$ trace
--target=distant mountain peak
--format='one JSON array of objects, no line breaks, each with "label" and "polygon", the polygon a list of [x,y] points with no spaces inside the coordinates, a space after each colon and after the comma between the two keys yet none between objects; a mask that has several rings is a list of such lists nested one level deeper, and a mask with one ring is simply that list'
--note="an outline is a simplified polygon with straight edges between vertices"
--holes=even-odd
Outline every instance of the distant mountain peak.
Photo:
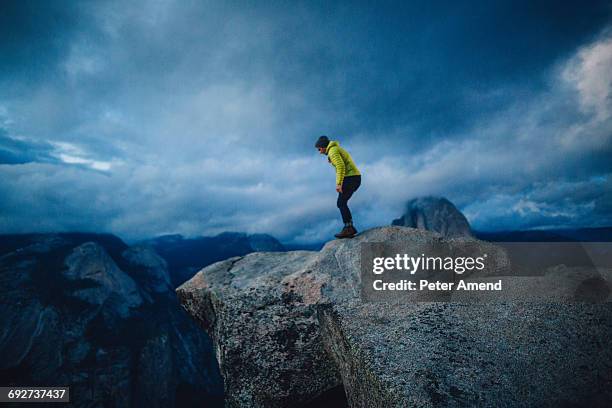
[{"label": "distant mountain peak", "polygon": [[411,199],[406,205],[405,213],[399,218],[392,221],[392,225],[405,226],[425,230],[433,231],[448,237],[472,236],[471,228],[467,219],[456,207],[454,204],[444,197],[427,196]]},{"label": "distant mountain peak", "polygon": [[199,270],[215,262],[235,256],[239,256],[254,252],[276,252],[285,250],[284,246],[274,237],[268,234],[250,234],[243,232],[227,231],[214,236],[205,236],[186,238],[180,235],[166,235],[143,242],[149,245],[166,260],[173,284],[177,286],[193,276]]}]

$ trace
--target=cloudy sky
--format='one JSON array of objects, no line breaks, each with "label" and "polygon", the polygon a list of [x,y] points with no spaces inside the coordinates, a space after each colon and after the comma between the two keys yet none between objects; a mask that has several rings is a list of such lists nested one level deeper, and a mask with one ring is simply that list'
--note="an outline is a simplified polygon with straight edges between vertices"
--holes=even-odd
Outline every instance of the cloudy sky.
[{"label": "cloudy sky", "polygon": [[407,199],[424,195],[444,195],[462,209],[475,229],[490,230],[612,225],[612,6],[610,2],[507,1],[455,2],[414,1],[397,4],[306,2],[259,2],[155,0],[87,2],[8,1],[0,5],[0,233],[40,231],[107,231],[130,240],[161,234],[209,235],[228,230],[271,233],[287,243],[324,240],[340,226],[332,167],[312,147],[321,133],[340,141],[352,154],[364,176],[362,187],[351,201],[358,228],[387,224],[400,215]]}]

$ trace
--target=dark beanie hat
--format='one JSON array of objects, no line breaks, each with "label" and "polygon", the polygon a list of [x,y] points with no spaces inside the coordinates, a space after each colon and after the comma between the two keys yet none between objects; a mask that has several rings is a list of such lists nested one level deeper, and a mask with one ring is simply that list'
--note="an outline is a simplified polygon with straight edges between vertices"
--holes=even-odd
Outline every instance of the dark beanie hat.
[{"label": "dark beanie hat", "polygon": [[316,149],[317,148],[322,148],[320,147],[326,148],[330,142],[327,136],[320,136],[315,144]]}]

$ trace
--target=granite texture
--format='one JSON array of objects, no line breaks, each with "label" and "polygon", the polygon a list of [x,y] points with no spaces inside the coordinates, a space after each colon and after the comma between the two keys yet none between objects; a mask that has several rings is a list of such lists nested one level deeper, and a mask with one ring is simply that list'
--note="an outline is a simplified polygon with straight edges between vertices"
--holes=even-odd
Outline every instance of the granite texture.
[{"label": "granite texture", "polygon": [[[606,406],[612,402],[612,352],[609,347],[612,330],[612,309],[610,303],[537,303],[517,302],[473,304],[424,302],[402,303],[364,303],[360,298],[360,247],[362,243],[402,241],[408,248],[420,248],[426,244],[462,245],[468,242],[476,251],[492,253],[492,244],[466,237],[448,238],[432,232],[397,226],[370,229],[352,239],[330,241],[318,252],[255,253],[210,265],[176,290],[179,300],[190,315],[197,320],[213,339],[226,393],[226,405],[233,407],[283,407],[304,404],[342,383],[351,407],[516,406]],[[607,286],[610,273],[597,277]],[[473,274],[468,278],[493,279],[485,275]],[[576,280],[569,269],[560,275]],[[593,286],[603,297],[602,283]]]}]

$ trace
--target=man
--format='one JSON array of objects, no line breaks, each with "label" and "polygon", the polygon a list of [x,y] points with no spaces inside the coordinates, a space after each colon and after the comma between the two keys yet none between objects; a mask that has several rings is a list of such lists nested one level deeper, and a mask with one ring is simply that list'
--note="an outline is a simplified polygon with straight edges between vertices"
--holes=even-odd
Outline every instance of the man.
[{"label": "man", "polygon": [[336,173],[336,190],[338,193],[337,205],[340,210],[344,224],[343,230],[334,236],[338,238],[352,238],[357,232],[353,224],[352,216],[347,204],[352,195],[359,187],[361,183],[361,176],[359,171],[348,152],[341,147],[337,141],[330,141],[327,136],[320,136],[315,145],[320,153],[328,156],[328,161],[335,167]]}]

